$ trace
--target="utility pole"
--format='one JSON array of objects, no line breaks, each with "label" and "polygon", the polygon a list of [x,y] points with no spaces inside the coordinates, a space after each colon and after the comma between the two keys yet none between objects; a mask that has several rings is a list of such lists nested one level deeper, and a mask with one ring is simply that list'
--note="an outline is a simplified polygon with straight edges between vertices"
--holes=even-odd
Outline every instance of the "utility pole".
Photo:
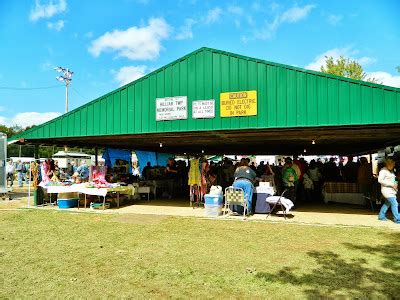
[{"label": "utility pole", "polygon": [[[56,77],[57,80],[63,82],[65,82],[66,88],[65,109],[65,113],[69,112],[68,111],[68,89],[69,85],[72,80],[72,76],[74,72],[73,72],[67,68],[65,68],[58,66],[60,67],[56,67],[55,70],[60,73],[62,73],[62,75]],[[66,146],[65,145],[64,149],[65,153],[68,150]]]},{"label": "utility pole", "polygon": [[62,73],[62,75],[61,76],[57,76],[56,78],[58,81],[65,82],[66,88],[66,94],[65,109],[65,113],[69,112],[68,111],[68,89],[69,85],[72,80],[72,75],[75,73],[73,72],[67,68],[60,67],[56,67],[55,70],[60,73]]}]

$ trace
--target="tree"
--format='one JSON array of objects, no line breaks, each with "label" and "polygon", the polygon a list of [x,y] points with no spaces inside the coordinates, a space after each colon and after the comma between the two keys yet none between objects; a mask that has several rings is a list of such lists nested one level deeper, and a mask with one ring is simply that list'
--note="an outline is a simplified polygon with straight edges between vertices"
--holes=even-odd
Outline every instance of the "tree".
[{"label": "tree", "polygon": [[332,56],[325,56],[326,61],[325,62],[325,66],[321,66],[321,72],[349,78],[357,80],[361,80],[370,82],[375,83],[379,82],[374,78],[369,78],[365,72],[364,72],[363,68],[356,60],[352,60],[348,58],[341,56],[335,60]]}]

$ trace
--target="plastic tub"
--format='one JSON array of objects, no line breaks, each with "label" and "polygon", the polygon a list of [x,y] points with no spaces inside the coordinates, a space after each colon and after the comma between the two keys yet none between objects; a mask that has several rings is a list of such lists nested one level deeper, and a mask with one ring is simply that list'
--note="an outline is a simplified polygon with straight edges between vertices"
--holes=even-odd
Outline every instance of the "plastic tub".
[{"label": "plastic tub", "polygon": [[78,205],[79,198],[75,198],[71,199],[59,199],[57,200],[58,206],[60,209],[64,209],[71,208],[79,206]]},{"label": "plastic tub", "polygon": [[205,205],[222,205],[223,201],[223,195],[206,194],[205,196],[204,194],[204,199]]},{"label": "plastic tub", "polygon": [[207,205],[206,203],[205,208],[205,216],[208,217],[215,217],[213,218],[220,216],[222,213],[222,205]]}]

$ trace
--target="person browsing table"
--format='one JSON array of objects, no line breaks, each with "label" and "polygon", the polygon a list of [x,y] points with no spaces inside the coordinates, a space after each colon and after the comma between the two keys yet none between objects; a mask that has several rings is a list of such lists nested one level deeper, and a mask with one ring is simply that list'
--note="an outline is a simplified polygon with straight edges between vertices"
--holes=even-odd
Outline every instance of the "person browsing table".
[{"label": "person browsing table", "polygon": [[249,166],[249,162],[246,158],[242,158],[240,162],[239,166],[235,171],[234,176],[235,180],[233,184],[233,187],[243,189],[244,193],[247,198],[248,204],[248,213],[251,214],[252,205],[253,187],[254,189],[253,183],[257,175],[256,174]]}]

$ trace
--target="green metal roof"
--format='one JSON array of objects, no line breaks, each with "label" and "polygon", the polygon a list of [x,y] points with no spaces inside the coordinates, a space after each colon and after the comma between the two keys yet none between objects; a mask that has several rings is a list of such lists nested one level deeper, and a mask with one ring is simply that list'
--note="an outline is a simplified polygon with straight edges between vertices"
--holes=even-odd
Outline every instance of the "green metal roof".
[{"label": "green metal roof", "polygon": [[[57,118],[12,137],[11,140],[25,139],[31,143],[50,143],[55,139],[69,139],[83,137],[134,135],[227,130],[272,129],[286,129],[316,127],[400,124],[400,89],[336,76],[248,57],[209,48],[201,48],[139,79],[117,89]],[[221,92],[245,91],[246,90],[257,90],[258,104],[257,116],[220,118],[219,98]],[[188,116],[187,120],[163,121],[156,121],[155,99],[173,96],[188,96]],[[192,100],[215,99],[215,119],[192,119]]]}]

